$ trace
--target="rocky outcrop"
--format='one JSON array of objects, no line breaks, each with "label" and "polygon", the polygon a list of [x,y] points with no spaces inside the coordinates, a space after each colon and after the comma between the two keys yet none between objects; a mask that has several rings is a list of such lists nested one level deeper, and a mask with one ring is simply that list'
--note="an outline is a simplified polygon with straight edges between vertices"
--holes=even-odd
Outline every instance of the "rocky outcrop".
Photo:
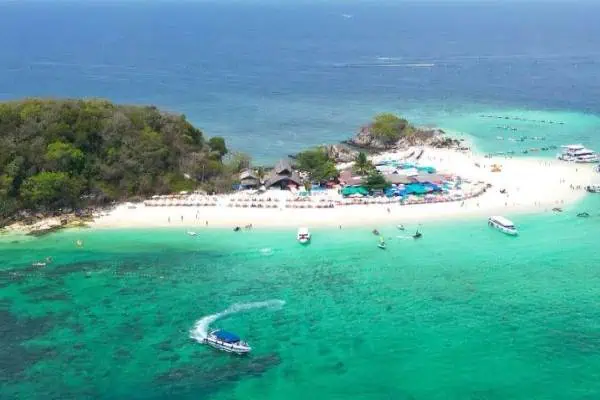
[{"label": "rocky outcrop", "polygon": [[352,138],[348,140],[348,143],[357,147],[373,150],[384,150],[388,149],[393,148],[393,143],[392,145],[384,143],[381,139],[375,137],[371,131],[370,126],[363,126],[356,135]]},{"label": "rocky outcrop", "polygon": [[398,141],[391,143],[384,143],[381,139],[374,136],[368,126],[364,126],[360,130],[353,138],[349,139],[346,143],[364,149],[371,151],[381,151],[397,149],[406,149],[412,146],[430,146],[438,148],[450,148],[457,147],[461,144],[459,140],[448,137],[443,130],[436,128],[418,127],[409,135],[402,137]]},{"label": "rocky outcrop", "polygon": [[343,144],[336,144],[334,145],[330,145],[326,146],[326,148],[329,158],[333,160],[337,163],[342,163],[351,162],[355,160],[358,154],[358,152]]}]

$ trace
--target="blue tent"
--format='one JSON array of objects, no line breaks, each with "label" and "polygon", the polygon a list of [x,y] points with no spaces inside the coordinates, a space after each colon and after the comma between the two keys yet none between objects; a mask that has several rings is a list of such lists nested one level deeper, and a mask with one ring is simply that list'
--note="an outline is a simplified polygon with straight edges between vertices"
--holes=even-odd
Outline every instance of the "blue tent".
[{"label": "blue tent", "polygon": [[220,340],[227,343],[235,343],[240,341],[240,337],[232,333],[225,331],[219,330],[214,333],[215,336]]}]

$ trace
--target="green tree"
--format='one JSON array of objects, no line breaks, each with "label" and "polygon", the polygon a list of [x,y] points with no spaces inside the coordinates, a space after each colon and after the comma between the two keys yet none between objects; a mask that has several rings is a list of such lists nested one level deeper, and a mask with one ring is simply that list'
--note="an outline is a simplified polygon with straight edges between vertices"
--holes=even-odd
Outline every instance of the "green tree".
[{"label": "green tree", "polygon": [[364,186],[371,191],[374,190],[383,190],[389,187],[389,183],[385,179],[383,175],[377,171],[370,173],[362,186]]},{"label": "green tree", "polygon": [[213,137],[209,139],[208,143],[210,150],[218,154],[219,158],[221,158],[226,154],[228,153],[228,150],[226,146],[224,138],[220,137],[216,136],[218,137]]},{"label": "green tree", "polygon": [[48,207],[54,207],[73,206],[76,204],[81,192],[81,184],[74,178],[63,172],[42,172],[25,180],[20,190],[21,197],[26,205],[33,209]]},{"label": "green tree", "polygon": [[227,157],[227,165],[230,170],[233,174],[237,174],[244,170],[249,169],[251,165],[251,158],[248,154],[240,152],[236,152],[231,154]]},{"label": "green tree", "polygon": [[259,166],[256,170],[257,177],[258,177],[261,183],[263,182],[266,175],[266,171],[264,167],[263,166]]},{"label": "green tree", "polygon": [[387,144],[391,144],[396,142],[403,136],[410,134],[412,130],[407,120],[390,113],[383,113],[375,116],[374,120],[370,126],[371,133],[376,137],[380,139]]},{"label": "green tree", "polygon": [[366,175],[373,171],[375,167],[367,157],[366,153],[362,152],[359,152],[355,160],[353,168],[355,172],[362,176]]},{"label": "green tree", "polygon": [[52,170],[61,171],[71,173],[79,173],[84,166],[85,156],[82,151],[71,144],[59,141],[50,143],[47,147],[45,158],[49,163]]},{"label": "green tree", "polygon": [[321,147],[317,147],[317,148],[304,151],[298,154],[296,158],[296,165],[298,169],[307,172],[313,182],[323,182],[335,178],[339,175],[339,171],[336,169],[335,164],[329,157],[325,148]]}]

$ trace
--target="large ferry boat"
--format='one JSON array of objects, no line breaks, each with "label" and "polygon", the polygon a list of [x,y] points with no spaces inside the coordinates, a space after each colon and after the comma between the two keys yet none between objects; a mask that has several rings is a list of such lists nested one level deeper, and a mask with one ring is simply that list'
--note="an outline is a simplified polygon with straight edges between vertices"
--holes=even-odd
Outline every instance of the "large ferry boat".
[{"label": "large ferry boat", "polygon": [[596,163],[600,161],[600,156],[594,151],[583,146],[579,144],[575,144],[573,145],[569,145],[561,146],[563,150],[560,154],[556,155],[558,159],[565,161],[580,163]]},{"label": "large ferry boat", "polygon": [[518,231],[515,227],[513,222],[501,216],[491,216],[488,220],[488,225],[495,228],[508,235],[514,236],[518,235]]}]

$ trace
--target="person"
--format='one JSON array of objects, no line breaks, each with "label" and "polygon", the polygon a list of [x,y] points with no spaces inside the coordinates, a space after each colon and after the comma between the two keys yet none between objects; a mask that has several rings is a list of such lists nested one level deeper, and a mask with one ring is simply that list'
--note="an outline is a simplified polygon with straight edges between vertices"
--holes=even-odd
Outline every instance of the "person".
[{"label": "person", "polygon": [[183,223],[183,216],[181,216],[181,220]]},{"label": "person", "polygon": [[171,222],[170,215],[168,218],[168,222],[170,223]]}]

